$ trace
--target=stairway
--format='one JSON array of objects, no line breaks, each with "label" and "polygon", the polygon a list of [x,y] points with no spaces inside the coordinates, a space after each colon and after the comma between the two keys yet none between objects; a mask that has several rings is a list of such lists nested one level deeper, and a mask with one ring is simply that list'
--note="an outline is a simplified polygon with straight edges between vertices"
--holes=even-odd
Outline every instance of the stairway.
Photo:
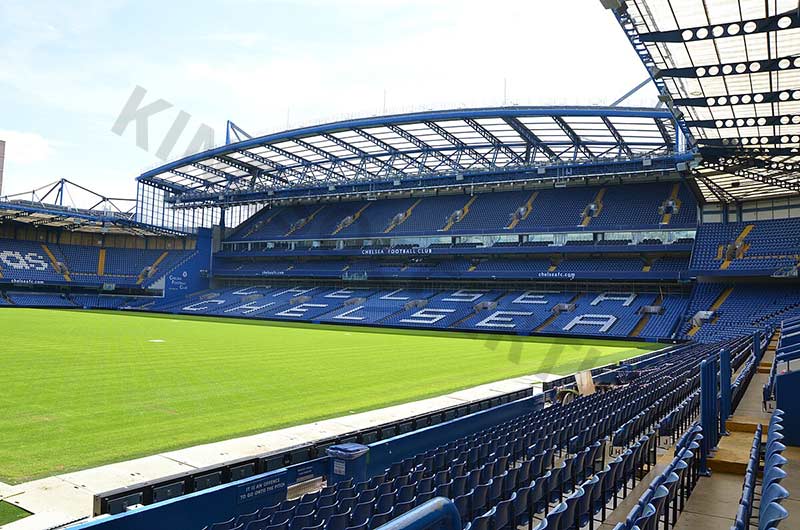
[{"label": "stairway", "polygon": [[[628,336],[631,337],[638,337],[646,326],[653,315],[650,313],[642,315],[642,316],[637,324]],[[652,305],[658,306],[663,303],[663,297],[660,293]]]},{"label": "stairway", "polygon": [[283,236],[287,237],[291,235],[298,230],[302,228],[312,221],[325,207],[325,205],[323,205],[307,217],[302,219],[297,223],[291,227],[291,229]]},{"label": "stairway", "polygon": [[404,223],[411,215],[413,211],[423,199],[417,199],[404,213],[402,218],[400,221],[395,223],[394,221],[390,222],[389,226],[384,230],[384,233],[388,233],[398,226]]},{"label": "stairway", "polygon": [[[729,297],[733,290],[733,287],[728,287],[717,297],[712,305],[709,309],[709,311],[716,311],[725,301]],[[694,336],[700,329],[701,325],[697,326],[693,326],[687,334],[690,336]]]},{"label": "stairway", "polygon": [[745,252],[749,249],[749,245],[739,250],[744,240],[750,233],[753,229],[754,225],[750,224],[745,226],[741,233],[737,237],[734,243],[734,249],[736,253],[736,256],[729,259],[727,256],[720,266],[720,270],[727,270],[731,263],[733,259],[743,257]]},{"label": "stairway", "polygon": [[[560,314],[558,313],[554,313],[549,317],[541,324],[535,329],[535,332],[541,332],[549,326]],[[568,304],[575,303],[580,297],[582,293],[577,293],[569,300]]]},{"label": "stairway", "polygon": [[97,276],[103,276],[105,267],[106,255],[106,250],[107,249],[103,248],[99,251],[98,259]]},{"label": "stairway", "polygon": [[505,229],[511,230],[515,228],[520,222],[526,219],[530,214],[532,210],[534,201],[535,201],[539,194],[539,191],[533,192],[524,205],[524,213],[520,216],[515,215],[511,222]]},{"label": "stairway", "polygon": [[[155,261],[149,268],[150,271],[155,271],[160,263],[166,258],[169,253],[168,251],[164,251]],[[144,270],[139,273],[137,280],[137,285],[141,285],[147,277],[147,273]]]},{"label": "stairway", "polygon": [[463,220],[468,214],[471,206],[477,198],[477,196],[472,196],[466,204],[459,210],[462,214],[460,218],[456,219],[455,212],[451,215],[447,222],[445,226],[438,231],[447,231],[451,229],[454,224]]},{"label": "stairway", "polygon": [[582,219],[580,225],[584,227],[588,226],[593,218],[598,217],[602,211],[603,207],[603,198],[606,192],[606,188],[601,188],[596,195],[594,199],[591,204],[595,204],[597,207],[594,212],[590,212],[588,204],[582,215]]},{"label": "stairway", "polygon": [[[680,189],[680,183],[674,183],[671,193],[667,200],[661,205],[663,206],[669,201],[673,201],[676,208],[680,209],[681,202],[678,198],[678,194]],[[664,213],[660,222],[661,225],[669,225],[670,221],[671,221],[672,213]]]},{"label": "stairway", "polygon": [[[58,271],[59,269],[57,260],[55,256],[46,244],[42,243],[41,246],[43,250],[48,257],[54,270]],[[70,274],[65,265],[64,264],[64,268],[61,272],[62,275],[67,282],[71,282]]]},{"label": "stairway", "polygon": [[340,221],[336,229],[332,233],[331,235],[335,235],[349,226],[353,224],[372,203],[368,202],[354,214],[352,216],[348,222],[344,222],[348,219],[346,218]]}]

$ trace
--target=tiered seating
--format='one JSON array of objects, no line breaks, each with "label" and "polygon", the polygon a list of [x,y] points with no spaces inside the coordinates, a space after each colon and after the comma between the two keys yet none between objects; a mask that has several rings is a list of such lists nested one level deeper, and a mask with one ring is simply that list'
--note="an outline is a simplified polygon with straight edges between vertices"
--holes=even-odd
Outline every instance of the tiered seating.
[{"label": "tiered seating", "polygon": [[[657,297],[652,294],[618,293],[591,293],[583,295],[575,301],[575,311],[566,311],[560,314],[546,327],[542,331],[550,333],[587,335],[596,334],[607,336],[628,336],[643,317],[638,311],[645,305],[652,305]],[[665,315],[656,315],[651,320],[663,319]],[[674,312],[669,314],[674,317]]]},{"label": "tiered seating", "polygon": [[[776,529],[780,522],[790,516],[785,502],[789,497],[789,493],[780,483],[788,474],[781,468],[789,461],[781,455],[786,447],[780,442],[783,438],[782,433],[783,411],[775,410],[768,426],[766,443],[762,445],[763,425],[758,425],[753,439],[738,509],[732,530],[747,530],[754,525],[760,530]],[[763,462],[763,473],[761,483],[758,483],[759,469]],[[753,514],[757,508],[758,515]]]},{"label": "tiered seating", "polygon": [[0,270],[3,280],[24,283],[63,283],[65,279],[62,273],[55,270],[53,265],[40,243],[20,240],[8,240],[2,239],[0,243]]},{"label": "tiered seating", "polygon": [[[671,195],[674,183],[650,183],[619,186],[539,190],[531,202],[533,191],[520,191],[430,196],[419,198],[387,199],[372,201],[348,201],[266,208],[239,226],[229,237],[228,241],[250,241],[292,239],[298,240],[338,237],[376,237],[388,232],[391,236],[414,235],[508,233],[570,230],[582,224],[584,209],[603,191],[602,209],[591,221],[590,226],[600,229],[643,227],[656,228],[665,225],[672,227],[689,227],[695,225],[696,205],[694,197],[684,185],[679,185],[678,201],[681,207],[665,224],[659,209]],[[514,214],[522,209],[527,213],[514,222]],[[341,221],[353,217],[351,224],[342,226]],[[464,215],[453,217],[459,210]]]},{"label": "tiered seating", "polygon": [[[671,194],[674,183],[659,183],[655,184],[642,184],[607,187],[603,200],[603,209],[599,216],[592,219],[590,226],[597,228],[607,228],[638,225],[657,226],[663,222],[663,216],[659,211],[659,207],[663,201],[667,200]],[[667,226],[690,226],[695,223],[696,215],[696,203],[693,195],[685,184],[679,184],[678,190],[677,201],[680,205],[677,212],[672,214]]]},{"label": "tiered seating", "polygon": [[[605,392],[577,398],[571,403],[528,412],[460,438],[447,440],[400,458],[363,482],[342,481],[304,495],[208,526],[218,528],[290,530],[295,529],[343,530],[350,528],[373,530],[435,497],[451,498],[466,530],[503,529],[526,526],[559,530],[578,529],[601,524],[655,464],[657,440],[655,429],[661,419],[683,403],[687,396],[697,392],[699,362],[716,352],[716,347],[693,346],[672,351],[666,359],[628,376],[627,382]],[[651,504],[667,509],[678,495],[688,495],[698,478],[699,432],[693,428],[676,447],[676,458],[668,470],[661,474],[652,496],[646,497],[642,517],[662,512]],[[629,440],[616,447],[616,457],[606,460],[607,445],[622,427],[629,433]]]},{"label": "tiered seating", "polygon": [[379,291],[362,302],[345,305],[319,318],[320,321],[353,324],[374,324],[380,322],[397,313],[404,310],[406,304],[415,300],[428,300],[435,292],[430,290],[396,289]]},{"label": "tiered seating", "polygon": [[107,295],[71,295],[70,298],[74,303],[80,307],[98,309],[118,309],[127,304],[132,303],[131,297]]},{"label": "tiered seating", "polygon": [[95,247],[68,245],[64,245],[59,247],[64,257],[64,261],[75,281],[98,283],[102,282],[97,275],[100,247]]},{"label": "tiered seating", "polygon": [[702,225],[697,231],[697,243],[690,268],[700,271],[718,270],[741,271],[776,271],[780,269],[796,267],[800,259],[800,218],[723,224],[713,223]]},{"label": "tiered seating", "polygon": [[15,305],[29,307],[75,307],[75,304],[70,301],[65,295],[46,293],[37,293],[15,292],[11,291],[7,293],[8,299]]},{"label": "tiered seating", "polygon": [[497,291],[485,290],[460,289],[453,291],[447,291],[433,296],[424,307],[413,307],[385,319],[382,323],[390,326],[413,327],[446,328],[450,327],[476,312],[475,306],[482,302],[491,302],[497,299],[501,293]]},{"label": "tiered seating", "polygon": [[459,323],[457,328],[496,331],[533,331],[551,316],[551,310],[554,305],[567,302],[574,296],[570,293],[543,293],[531,291],[524,292],[511,292],[499,299],[496,308],[477,312]]},{"label": "tiered seating", "polygon": [[405,199],[396,199],[372,201],[367,209],[351,224],[340,231],[336,237],[349,237],[358,236],[364,234],[380,234],[390,227],[393,218],[402,212],[406,212],[410,208],[417,202],[417,199],[411,198]]},{"label": "tiered seating", "polygon": [[[711,284],[701,283],[696,286],[687,317],[691,318],[697,312],[714,308],[714,315],[711,321],[703,324],[693,334],[691,321],[684,326],[684,332],[696,341],[708,342],[730,338],[764,329],[770,327],[774,328],[780,325],[781,320],[800,316],[800,288],[769,285],[740,285],[733,287],[722,284]],[[719,300],[729,288],[731,290],[720,304]],[[719,305],[715,308],[715,299]]]},{"label": "tiered seating", "polygon": [[[780,337],[778,346],[775,352],[775,357],[771,366],[770,371],[769,378],[763,389],[763,403],[765,410],[767,407],[767,402],[775,400],[775,387],[779,363],[788,363],[800,357],[800,317],[789,318],[781,322]],[[789,363],[785,366],[789,367]]]},{"label": "tiered seating", "polygon": [[676,522],[675,517],[679,508],[682,509],[686,500],[691,494],[699,479],[699,460],[698,453],[700,449],[699,441],[702,437],[700,426],[695,426],[682,437],[675,449],[675,456],[666,469],[653,479],[648,488],[640,497],[637,503],[630,511],[626,517],[626,521],[615,526],[615,530],[654,529],[658,528],[662,519],[666,528],[671,528]]},{"label": "tiered seating", "polygon": [[[629,336],[645,315],[638,313],[644,305],[651,305],[658,299],[664,311],[648,316],[636,338],[669,338],[678,324],[688,301],[678,296],[658,297],[654,294],[586,293],[579,297],[569,292],[535,291],[505,291],[482,289],[421,290],[411,289],[376,290],[368,288],[303,287],[290,285],[276,287],[248,287],[206,291],[175,301],[158,302],[149,306],[150,310],[191,314],[327,322],[438,329],[456,329],[482,331],[496,331],[526,335],[539,331],[556,334],[620,337]],[[576,309],[556,315],[552,310],[559,304],[570,302],[576,301]]]},{"label": "tiered seating", "polygon": [[[46,244],[20,240],[0,240],[0,279],[18,283],[71,283],[94,284],[112,283],[124,286],[138,285],[138,278],[144,269],[157,263],[155,270],[142,284],[146,287],[193,255],[193,251],[108,248],[89,246]],[[63,269],[58,271],[55,264],[63,264]]]}]

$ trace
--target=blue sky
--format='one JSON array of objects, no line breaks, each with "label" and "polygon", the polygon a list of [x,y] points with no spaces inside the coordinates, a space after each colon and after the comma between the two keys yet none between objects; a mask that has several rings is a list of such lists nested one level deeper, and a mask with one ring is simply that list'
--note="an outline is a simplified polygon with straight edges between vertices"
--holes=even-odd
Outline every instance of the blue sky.
[{"label": "blue sky", "polygon": [[[4,194],[26,191],[64,177],[111,196],[134,197],[136,175],[162,162],[154,152],[181,109],[192,118],[169,158],[179,158],[201,123],[214,128],[216,144],[223,142],[228,118],[252,134],[357,116],[375,115],[388,112],[503,104],[504,78],[508,103],[544,105],[606,105],[644,79],[647,74],[611,14],[601,7],[599,0],[239,0],[222,1],[78,0],[1,0],[0,5],[0,139],[7,140]],[[133,124],[119,137],[110,128],[137,84],[147,90],[146,103],[162,98],[174,105],[150,120],[150,150],[137,148]],[[654,105],[656,91],[649,87],[630,99],[629,104]]]}]

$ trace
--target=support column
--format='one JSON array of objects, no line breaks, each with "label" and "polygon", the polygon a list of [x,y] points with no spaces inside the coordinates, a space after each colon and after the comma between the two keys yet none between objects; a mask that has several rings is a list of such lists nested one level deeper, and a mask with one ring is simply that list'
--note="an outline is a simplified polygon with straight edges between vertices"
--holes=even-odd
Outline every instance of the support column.
[{"label": "support column", "polygon": [[717,410],[718,404],[718,399],[716,369],[716,362],[712,360],[706,360],[701,362],[701,425],[703,429],[703,443],[701,449],[701,474],[706,476],[711,475],[707,465],[707,457],[717,445],[719,434],[719,428],[718,424],[719,418]]},{"label": "support column", "polygon": [[729,434],[727,431],[726,422],[731,414],[732,400],[731,375],[731,364],[730,351],[727,349],[720,350],[720,422],[719,429],[720,435],[725,436]]},{"label": "support column", "polygon": [[757,366],[762,359],[763,353],[761,346],[761,331],[757,331],[753,334],[752,351],[755,357],[755,362]]}]

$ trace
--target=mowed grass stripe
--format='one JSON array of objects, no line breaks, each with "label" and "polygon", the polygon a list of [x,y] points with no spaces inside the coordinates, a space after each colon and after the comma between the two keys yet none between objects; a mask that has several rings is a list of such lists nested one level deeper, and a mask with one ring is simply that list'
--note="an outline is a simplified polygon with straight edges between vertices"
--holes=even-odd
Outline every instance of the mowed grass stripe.
[{"label": "mowed grass stripe", "polygon": [[428,333],[320,326],[154,317],[133,314],[4,308],[0,312],[3,346],[0,356],[3,368],[3,391],[0,395],[0,417],[4,418],[0,435],[0,480],[15,483],[45,476],[195,445],[426,398],[501,379],[541,372],[564,374],[630,357],[654,349],[652,344],[487,336],[458,333]]}]

